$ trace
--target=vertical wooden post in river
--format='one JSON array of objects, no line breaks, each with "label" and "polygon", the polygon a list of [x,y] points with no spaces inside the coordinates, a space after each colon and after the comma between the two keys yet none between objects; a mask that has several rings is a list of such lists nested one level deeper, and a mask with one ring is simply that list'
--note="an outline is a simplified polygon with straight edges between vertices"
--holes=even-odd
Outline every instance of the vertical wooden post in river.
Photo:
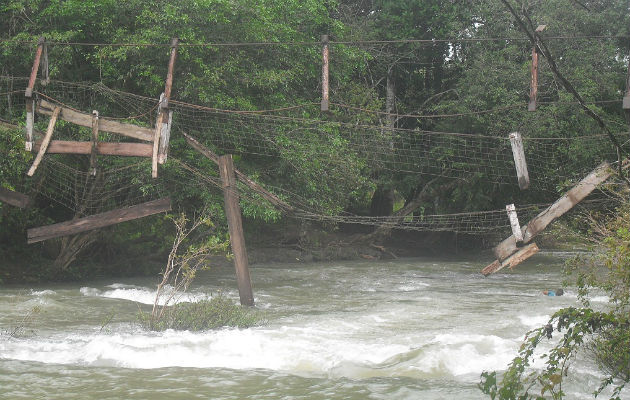
[{"label": "vertical wooden post in river", "polygon": [[241,212],[239,204],[239,197],[237,189],[233,160],[231,155],[219,156],[219,170],[224,192],[225,210],[228,223],[231,245],[234,256],[234,261],[239,292],[241,305],[254,306],[254,301],[248,265],[248,261],[242,225]]},{"label": "vertical wooden post in river", "polygon": [[171,42],[171,50],[164,93],[160,100],[160,106],[156,123],[153,143],[152,164],[152,177],[157,178],[158,162],[163,163],[166,161],[170,132],[172,114],[169,110],[169,103],[173,81],[174,67],[179,43],[179,39],[173,38]]}]

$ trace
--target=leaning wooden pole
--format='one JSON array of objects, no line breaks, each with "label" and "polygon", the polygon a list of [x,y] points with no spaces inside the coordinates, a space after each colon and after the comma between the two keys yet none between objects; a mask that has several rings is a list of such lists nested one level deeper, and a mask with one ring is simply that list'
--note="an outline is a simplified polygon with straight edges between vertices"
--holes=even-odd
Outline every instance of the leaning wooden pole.
[{"label": "leaning wooden pole", "polygon": [[[553,221],[561,216],[571,209],[585,198],[601,184],[609,178],[613,173],[611,166],[605,161],[589,174],[576,185],[561,197],[531,220],[526,226],[521,227],[522,244],[528,244]],[[513,234],[498,245],[493,250],[496,260],[481,271],[485,276],[495,272],[508,265],[512,267],[523,261],[538,251],[538,249],[532,246],[528,246],[521,248],[517,245],[518,239]],[[628,168],[628,163],[624,162],[623,169]]]},{"label": "leaning wooden pole", "polygon": [[[234,169],[235,173],[238,179],[252,190],[268,201],[273,205],[280,209],[291,213],[296,211],[293,207],[274,194],[263,188],[261,185],[254,181],[238,169]],[[219,156],[203,145],[197,140],[184,132],[181,132],[190,146],[192,147],[204,156],[212,161],[219,166]]]},{"label": "leaning wooden pole", "polygon": [[248,260],[242,226],[242,221],[233,162],[231,155],[219,156],[219,168],[220,174],[223,184],[225,207],[225,211],[228,223],[231,245],[234,256],[234,260],[238,287],[241,305],[254,306],[254,301],[248,264]]},{"label": "leaning wooden pole", "polygon": [[34,105],[33,92],[38,72],[43,51],[45,43],[45,39],[40,36],[29,80],[28,85],[25,91],[26,105],[26,134],[25,147],[26,151],[32,151],[34,140],[33,132],[34,128]]}]

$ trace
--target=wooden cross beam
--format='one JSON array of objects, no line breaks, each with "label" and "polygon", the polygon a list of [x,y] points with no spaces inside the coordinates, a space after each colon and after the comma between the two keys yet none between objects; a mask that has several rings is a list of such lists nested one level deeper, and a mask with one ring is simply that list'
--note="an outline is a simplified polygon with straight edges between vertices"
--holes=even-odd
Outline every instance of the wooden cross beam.
[{"label": "wooden cross beam", "polygon": [[30,244],[58,237],[67,236],[116,224],[160,213],[171,211],[171,205],[170,198],[163,198],[157,200],[146,202],[138,205],[106,212],[51,225],[33,228],[27,230],[27,243]]},{"label": "wooden cross beam", "polygon": [[38,166],[42,160],[51,139],[57,119],[61,110],[61,107],[56,107],[53,112],[48,125],[47,131],[43,139],[37,155],[31,167],[27,173],[28,176],[33,176]]},{"label": "wooden cross beam", "polygon": [[[112,120],[99,116],[99,131],[115,133],[131,138],[149,142],[152,142],[154,137],[152,129],[131,124],[118,122],[119,121]],[[79,112],[66,107],[61,107],[60,119],[81,126],[89,128],[93,127],[93,115]],[[43,99],[38,101],[37,112],[44,115],[51,115],[54,109],[59,106]]]},{"label": "wooden cross beam", "polygon": [[27,208],[30,203],[30,198],[27,196],[21,193],[4,188],[0,186],[0,201],[8,204],[14,206],[21,208]]}]

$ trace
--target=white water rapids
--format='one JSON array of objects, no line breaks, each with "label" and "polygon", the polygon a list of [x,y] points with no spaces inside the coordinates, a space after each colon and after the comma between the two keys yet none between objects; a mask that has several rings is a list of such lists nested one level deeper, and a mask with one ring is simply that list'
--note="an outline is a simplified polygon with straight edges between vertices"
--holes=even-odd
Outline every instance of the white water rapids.
[{"label": "white water rapids", "polygon": [[[268,323],[249,329],[227,329],[198,333],[169,331],[158,333],[143,331],[134,320],[139,308],[148,309],[155,298],[155,279],[137,279],[30,287],[0,287],[0,389],[0,399],[186,399],[190,398],[237,399],[484,399],[476,385],[483,370],[503,370],[515,355],[527,331],[545,323],[552,313],[562,307],[578,304],[574,290],[568,289],[564,297],[544,297],[541,290],[561,287],[562,254],[538,255],[516,269],[485,278],[479,272],[485,262],[423,259],[283,265],[263,265],[251,267],[256,305],[265,312]],[[181,301],[198,301],[222,290],[237,301],[233,269],[217,268],[199,276],[194,286]],[[571,398],[589,398],[599,382],[598,372],[587,362],[578,358],[567,391]],[[6,334],[22,323],[27,328],[14,338]],[[35,306],[40,311],[21,322]],[[595,299],[603,304],[608,300],[603,297]]]}]

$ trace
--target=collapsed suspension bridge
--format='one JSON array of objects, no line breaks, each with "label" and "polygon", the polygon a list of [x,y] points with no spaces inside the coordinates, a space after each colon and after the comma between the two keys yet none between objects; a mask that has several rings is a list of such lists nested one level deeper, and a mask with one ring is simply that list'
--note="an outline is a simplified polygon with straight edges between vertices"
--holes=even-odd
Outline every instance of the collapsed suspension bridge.
[{"label": "collapsed suspension bridge", "polygon": [[[506,213],[506,209],[440,214],[410,212],[378,217],[325,212],[311,199],[270,183],[260,184],[237,169],[232,171],[232,160],[218,153],[283,160],[298,171],[302,160],[318,159],[320,171],[331,170],[340,179],[356,176],[364,165],[375,165],[379,171],[428,177],[430,183],[410,203],[416,205],[440,191],[430,185],[437,176],[452,182],[444,187],[451,189],[459,182],[481,181],[495,185],[528,187],[531,180],[544,189],[544,177],[552,171],[555,176],[573,180],[586,172],[577,170],[564,161],[574,147],[591,149],[590,158],[609,160],[616,156],[603,134],[562,137],[544,137],[463,133],[401,128],[374,122],[381,116],[377,113],[330,101],[328,89],[328,65],[327,42],[323,45],[322,101],[266,111],[242,111],[224,110],[173,100],[171,94],[178,42],[173,40],[164,94],[159,100],[108,88],[101,83],[91,84],[51,80],[44,70],[42,83],[36,87],[40,59],[47,49],[44,41],[39,43],[30,78],[0,76],[0,112],[9,120],[26,108],[26,150],[35,152],[36,156],[27,173],[32,179],[14,187],[17,191],[0,190],[0,200],[24,208],[33,196],[44,196],[74,212],[74,220],[28,230],[28,243],[89,231],[109,225],[171,210],[171,194],[189,192],[191,188],[220,189],[226,194],[226,208],[238,203],[238,196],[252,204],[267,200],[277,211],[295,218],[336,223],[361,224],[390,229],[477,234],[513,231],[513,235],[494,249],[497,260],[482,271],[487,275],[507,266],[512,267],[538,250],[532,239],[550,223],[576,205],[612,174],[610,166],[604,163],[553,204],[522,205]],[[169,149],[171,132],[221,168],[220,179],[192,165],[181,147]],[[58,119],[91,132],[88,141],[76,141],[78,129],[56,129]],[[233,247],[242,233],[239,221],[230,221]],[[405,115],[411,119],[458,117],[462,114],[447,115]],[[536,85],[532,83],[529,111],[536,110]],[[335,107],[337,118],[311,116]],[[47,118],[48,126],[45,132],[36,130],[36,122]],[[244,289],[241,302],[252,303],[251,290]],[[522,105],[518,104],[487,111],[497,113]],[[532,221],[523,227],[508,216]],[[239,260],[241,271],[248,269],[246,258]],[[159,164],[167,164],[158,175]],[[538,72],[532,68],[532,82]],[[325,188],[327,177],[319,182]],[[624,98],[624,108],[630,108]]]}]

